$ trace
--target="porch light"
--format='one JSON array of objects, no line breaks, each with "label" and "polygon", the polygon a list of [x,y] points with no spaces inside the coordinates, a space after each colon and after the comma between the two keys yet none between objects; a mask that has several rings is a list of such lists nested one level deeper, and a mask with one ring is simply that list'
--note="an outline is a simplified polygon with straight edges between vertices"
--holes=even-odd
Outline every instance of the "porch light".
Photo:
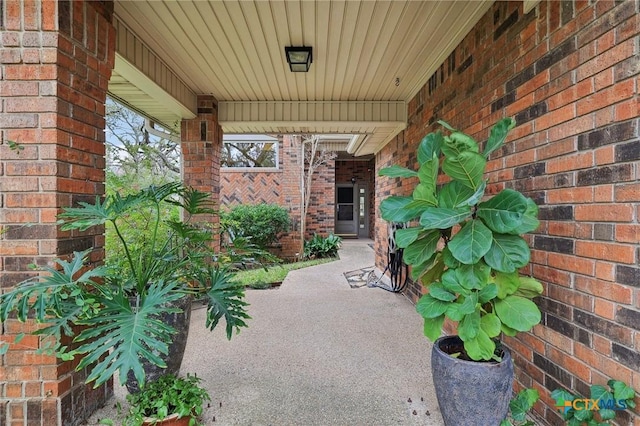
[{"label": "porch light", "polygon": [[312,47],[308,47],[304,46],[299,47],[287,46],[285,48],[285,52],[286,58],[292,72],[308,72],[312,61]]}]

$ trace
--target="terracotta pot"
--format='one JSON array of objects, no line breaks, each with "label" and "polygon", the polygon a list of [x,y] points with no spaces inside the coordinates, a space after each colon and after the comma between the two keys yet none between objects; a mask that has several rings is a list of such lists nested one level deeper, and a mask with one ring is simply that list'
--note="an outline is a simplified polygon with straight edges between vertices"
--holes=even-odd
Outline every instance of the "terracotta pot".
[{"label": "terracotta pot", "polygon": [[448,354],[463,351],[463,344],[458,336],[446,336],[438,339],[433,345],[431,362],[433,381],[439,406],[446,426],[497,426],[507,415],[512,394],[512,385],[514,377],[513,363],[509,352],[504,348],[501,362],[488,362],[468,361],[452,357]]},{"label": "terracotta pot", "polygon": [[142,425],[145,426],[188,426],[191,416],[186,416],[179,419],[177,414],[173,414],[162,420],[159,420],[151,418],[145,418],[145,419]]}]

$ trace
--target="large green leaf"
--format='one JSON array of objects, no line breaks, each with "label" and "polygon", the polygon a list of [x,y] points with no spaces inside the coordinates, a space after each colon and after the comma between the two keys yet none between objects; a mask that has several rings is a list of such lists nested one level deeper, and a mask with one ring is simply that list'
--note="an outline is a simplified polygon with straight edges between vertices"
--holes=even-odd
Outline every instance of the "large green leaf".
[{"label": "large green leaf", "polygon": [[463,207],[467,206],[472,207],[478,204],[484,195],[486,190],[487,180],[483,180],[481,183],[472,195],[458,204],[458,207]]},{"label": "large green leaf", "polygon": [[480,260],[476,263],[468,265],[462,265],[456,269],[456,275],[458,280],[466,289],[476,289],[480,290],[486,286],[488,282],[491,270],[484,262]]},{"label": "large green leaf", "polygon": [[383,168],[378,172],[379,176],[398,177],[404,178],[411,177],[418,177],[418,172],[409,169],[398,165],[393,165],[389,167]]},{"label": "large green leaf", "polygon": [[498,290],[497,297],[503,299],[509,295],[513,294],[518,288],[520,284],[520,280],[519,276],[517,272],[509,273],[496,272],[494,279],[496,285]]},{"label": "large green leaf", "polygon": [[449,302],[442,301],[433,297],[428,294],[422,296],[419,300],[416,305],[416,311],[424,318],[436,318],[445,313],[449,304]]},{"label": "large green leaf", "polygon": [[443,137],[441,131],[431,133],[427,134],[421,141],[418,148],[417,152],[418,160],[419,164],[421,165],[435,157],[437,158],[440,156],[441,148],[443,141]]},{"label": "large green leaf", "polygon": [[464,341],[464,346],[465,350],[471,359],[476,360],[488,360],[493,357],[495,350],[495,343],[481,328],[475,338]]},{"label": "large green leaf", "polygon": [[469,290],[464,287],[459,281],[455,269],[449,269],[442,274],[441,281],[444,287],[449,291],[453,293],[460,294],[469,294]]},{"label": "large green leaf", "polygon": [[440,238],[440,233],[436,230],[431,230],[426,233],[407,247],[404,252],[404,261],[409,265],[420,264],[426,261],[432,257],[436,250],[438,241]]},{"label": "large green leaf", "polygon": [[425,229],[447,229],[461,222],[472,214],[470,208],[456,209],[452,209],[436,207],[429,207],[424,210],[420,218],[420,225]]},{"label": "large green leaf", "polygon": [[538,214],[539,210],[537,205],[535,203],[531,198],[525,198],[527,207],[522,217],[520,225],[513,229],[509,233],[511,234],[520,235],[535,231],[539,226]]},{"label": "large green leaf", "polygon": [[525,297],[530,299],[538,296],[542,294],[544,289],[542,284],[538,281],[531,277],[519,276],[519,286],[514,295]]},{"label": "large green leaf", "polygon": [[470,340],[475,338],[480,330],[480,312],[477,310],[475,310],[471,313],[466,315],[459,323],[457,331],[460,338],[464,341]]},{"label": "large green leaf", "polygon": [[541,321],[541,314],[536,304],[530,300],[519,296],[509,296],[505,298],[497,300],[494,305],[495,312],[503,323],[509,327],[518,331],[528,331]]},{"label": "large green leaf", "polygon": [[456,300],[457,296],[446,289],[444,287],[441,283],[434,283],[429,286],[429,294],[436,299],[441,300],[447,302],[451,302]]},{"label": "large green leaf", "polygon": [[460,181],[464,185],[474,190],[475,191],[482,183],[482,178],[486,165],[486,161],[479,153],[468,151],[462,153],[455,157],[446,157],[442,165],[442,170],[453,179]]},{"label": "large green leaf", "polygon": [[440,190],[438,196],[438,206],[446,208],[453,209],[461,205],[474,194],[474,190],[464,185],[458,181],[454,180],[445,184]]},{"label": "large green leaf", "polygon": [[481,329],[491,338],[496,337],[501,333],[501,322],[497,315],[492,313],[481,316],[480,325]]},{"label": "large green leaf", "polygon": [[477,218],[466,223],[462,228],[451,240],[448,245],[449,250],[456,259],[464,264],[471,264],[476,263],[488,252],[492,245],[492,231]]},{"label": "large green leaf", "polygon": [[149,286],[147,295],[138,299],[133,307],[126,295],[118,289],[107,297],[101,297],[103,307],[97,315],[80,323],[87,326],[73,339],[81,345],[75,351],[84,355],[77,368],[90,367],[90,373],[87,378],[87,382],[95,381],[95,388],[105,382],[118,370],[121,385],[125,382],[129,371],[132,371],[139,384],[144,383],[145,375],[142,363],[143,358],[160,367],[166,365],[159,355],[168,353],[168,344],[175,329],[164,323],[159,317],[163,313],[177,312],[166,304],[184,296],[175,289],[179,284],[159,281]]},{"label": "large green leaf", "polygon": [[450,249],[446,246],[445,246],[442,251],[442,256],[444,263],[448,268],[453,269],[454,269],[460,266],[461,264],[451,253]]},{"label": "large green leaf", "polygon": [[465,152],[470,152],[479,153],[479,148],[477,142],[470,136],[459,131],[455,131],[444,137],[444,143],[442,146],[442,151],[446,157],[455,157]]},{"label": "large green leaf", "polygon": [[198,281],[206,287],[207,316],[206,321],[206,326],[209,330],[213,330],[217,325],[220,319],[224,318],[226,325],[226,334],[228,339],[231,339],[234,329],[238,334],[241,327],[247,327],[246,320],[251,319],[246,310],[248,303],[244,301],[244,288],[241,283],[235,282],[231,280],[231,276],[228,272],[210,264],[208,267],[202,270],[198,276]]},{"label": "large green leaf", "polygon": [[520,268],[524,267],[530,260],[530,250],[526,242],[522,237],[515,235],[493,234],[493,241],[489,249],[484,256],[485,262],[494,269],[498,271],[509,273],[513,272]]},{"label": "large green leaf", "polygon": [[414,200],[414,204],[411,204],[416,206],[420,205],[425,206],[437,206],[437,200],[435,197],[435,190],[434,188],[420,182],[414,189],[412,196]]},{"label": "large green leaf", "polygon": [[503,144],[507,136],[509,131],[515,127],[516,122],[513,118],[507,117],[509,118],[504,118],[497,122],[491,129],[489,138],[486,144],[483,154],[485,158],[488,158],[491,153],[500,148]]},{"label": "large green leaf", "polygon": [[495,232],[502,233],[507,233],[521,225],[524,213],[527,208],[526,198],[518,192],[507,188],[487,201],[478,204],[477,215],[484,220],[484,223]]},{"label": "large green leaf", "polygon": [[442,256],[439,252],[435,258],[434,262],[428,269],[424,274],[421,274],[421,281],[423,285],[429,285],[434,282],[440,281],[444,271],[445,267],[444,260],[443,261]]},{"label": "large green leaf", "polygon": [[413,192],[413,198],[427,201],[435,205],[437,205],[436,191],[437,179],[439,167],[438,157],[433,157],[432,159],[424,162],[421,166],[418,173],[420,183],[415,188]]},{"label": "large green leaf", "polygon": [[395,239],[397,246],[401,248],[405,248],[416,240],[421,232],[422,232],[422,228],[418,227],[399,229],[395,231]]},{"label": "large green leaf", "polygon": [[444,314],[434,318],[424,318],[424,335],[432,341],[437,340],[440,336],[442,331],[442,327],[444,323],[445,318]]},{"label": "large green leaf", "polygon": [[418,264],[411,265],[411,278],[416,282],[420,280],[423,275],[425,275],[425,272],[429,270],[434,264],[437,255],[435,254],[425,261]]},{"label": "large green leaf", "polygon": [[495,283],[490,283],[482,289],[478,293],[479,304],[483,304],[497,297],[498,293],[498,288]]},{"label": "large green leaf", "polygon": [[416,207],[407,207],[414,200],[410,197],[391,196],[382,201],[380,207],[381,215],[384,220],[388,222],[398,222],[400,223],[407,222],[417,217],[422,213],[423,209]]}]

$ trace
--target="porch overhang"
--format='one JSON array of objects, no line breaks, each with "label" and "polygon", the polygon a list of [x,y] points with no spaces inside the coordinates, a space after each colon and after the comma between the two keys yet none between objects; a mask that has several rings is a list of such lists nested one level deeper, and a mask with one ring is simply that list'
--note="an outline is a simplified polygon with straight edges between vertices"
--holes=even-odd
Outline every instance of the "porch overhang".
[{"label": "porch overhang", "polygon": [[[114,75],[109,84],[109,93],[158,123],[171,127],[177,120],[193,118],[197,112],[197,95],[211,95],[218,100],[218,119],[225,133],[291,133],[352,134],[359,135],[348,147],[349,154],[360,155],[376,153],[407,126],[406,104],[422,87],[491,5],[493,0],[420,2],[412,1],[289,1],[233,0],[224,2],[187,0],[158,2],[151,0],[115,1],[116,48],[117,56]],[[314,46],[314,61],[308,73],[290,73],[282,51],[286,44]]]}]

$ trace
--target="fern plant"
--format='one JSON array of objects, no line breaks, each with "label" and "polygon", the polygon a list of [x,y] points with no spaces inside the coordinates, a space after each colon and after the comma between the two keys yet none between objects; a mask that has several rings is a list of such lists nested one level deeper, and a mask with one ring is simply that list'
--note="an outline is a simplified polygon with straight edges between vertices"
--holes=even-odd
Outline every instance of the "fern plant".
[{"label": "fern plant", "polygon": [[[160,314],[177,312],[166,304],[186,296],[196,296],[207,302],[206,326],[212,331],[224,317],[227,337],[245,327],[248,319],[243,287],[232,282],[230,273],[218,263],[211,247],[212,232],[197,222],[198,216],[216,214],[208,194],[174,183],[160,186],[152,186],[125,197],[115,193],[93,203],[80,203],[80,207],[66,208],[60,217],[63,221],[62,230],[83,231],[93,227],[108,224],[115,230],[124,258],[117,269],[101,266],[87,271],[86,265],[91,249],[74,253],[70,260],[58,259],[55,267],[46,267],[42,276],[25,281],[0,297],[0,321],[5,322],[13,313],[21,322],[31,318],[46,325],[35,333],[54,337],[55,344],[45,349],[63,359],[71,359],[79,355],[83,356],[77,367],[90,369],[87,381],[99,386],[119,370],[120,383],[125,383],[130,370],[140,385],[144,383],[143,359],[162,368],[166,366],[159,354],[166,354],[175,329],[159,320]],[[148,231],[143,245],[135,238],[120,231],[129,216],[141,210],[150,211]],[[162,217],[162,203],[173,204],[182,209],[184,218],[180,220]],[[72,337],[72,344],[67,346],[65,336]],[[160,229],[169,229],[168,235],[160,235]],[[6,351],[9,345],[5,344],[0,351]]]}]

